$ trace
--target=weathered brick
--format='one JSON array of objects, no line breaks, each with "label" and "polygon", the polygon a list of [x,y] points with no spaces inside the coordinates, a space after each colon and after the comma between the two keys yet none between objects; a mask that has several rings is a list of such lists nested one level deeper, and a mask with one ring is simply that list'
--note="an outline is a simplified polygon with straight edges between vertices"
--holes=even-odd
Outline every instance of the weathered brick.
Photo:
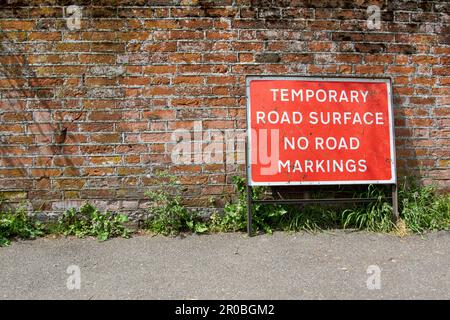
[{"label": "weathered brick", "polygon": [[384,72],[384,66],[356,66],[355,71],[359,74],[383,74]]},{"label": "weathered brick", "polygon": [[176,69],[176,67],[174,66],[163,65],[159,66],[146,66],[144,69],[144,73],[149,74],[170,74],[175,73]]},{"label": "weathered brick", "polygon": [[24,177],[28,174],[27,173],[25,169],[0,169],[0,177]]},{"label": "weathered brick", "polygon": [[90,140],[94,143],[108,144],[111,143],[119,143],[121,140],[121,135],[117,133],[102,133],[100,134],[95,134],[91,136]]},{"label": "weathered brick", "polygon": [[122,119],[122,114],[119,112],[112,112],[98,111],[94,111],[96,112],[91,112],[89,119],[92,121],[113,121]]},{"label": "weathered brick", "polygon": [[197,53],[174,53],[169,56],[169,61],[175,63],[187,63],[200,62],[201,58],[201,55]]},{"label": "weathered brick", "polygon": [[277,53],[259,53],[261,54],[257,54],[255,58],[255,62],[262,63],[275,63],[280,62],[281,58],[279,54]]},{"label": "weathered brick", "polygon": [[204,78],[199,76],[178,76],[173,78],[173,82],[172,83],[176,85],[180,84],[189,85],[196,85],[201,84],[204,82]]},{"label": "weathered brick", "polygon": [[415,69],[415,67],[403,66],[390,66],[387,68],[387,72],[391,74],[409,74],[414,73]]},{"label": "weathered brick", "polygon": [[85,184],[85,180],[83,179],[57,179],[59,180],[54,180],[54,186],[59,189],[81,189]]},{"label": "weathered brick", "polygon": [[0,29],[3,30],[31,30],[35,27],[36,23],[36,21],[32,20],[33,21],[17,20],[0,20]]}]

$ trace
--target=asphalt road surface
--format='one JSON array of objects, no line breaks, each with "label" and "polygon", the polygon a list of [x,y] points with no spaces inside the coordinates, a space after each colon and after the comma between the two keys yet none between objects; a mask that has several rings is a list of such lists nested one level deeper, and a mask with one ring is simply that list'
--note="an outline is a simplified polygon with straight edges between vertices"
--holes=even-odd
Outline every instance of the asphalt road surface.
[{"label": "asphalt road surface", "polygon": [[291,234],[281,232],[248,238],[243,234],[238,233],[180,237],[175,238],[143,235],[127,239],[115,239],[100,243],[93,239],[60,238],[56,239],[46,238],[30,241],[15,242],[9,247],[0,248],[0,299],[296,299],[450,299],[450,232],[438,232],[422,236],[409,236],[401,238],[392,235],[344,231],[332,231],[318,234],[297,233]]}]

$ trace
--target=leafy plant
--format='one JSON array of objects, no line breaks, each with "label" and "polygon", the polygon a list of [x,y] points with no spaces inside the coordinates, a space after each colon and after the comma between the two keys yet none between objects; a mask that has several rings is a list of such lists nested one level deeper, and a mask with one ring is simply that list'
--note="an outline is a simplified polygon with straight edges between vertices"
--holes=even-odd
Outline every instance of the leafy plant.
[{"label": "leafy plant", "polygon": [[93,236],[97,237],[97,240],[104,241],[112,237],[120,236],[126,238],[130,236],[131,231],[124,226],[124,223],[128,221],[128,217],[122,214],[117,214],[107,211],[102,213],[97,208],[87,202],[85,205],[78,209],[73,208],[65,212],[58,220],[55,230],[67,236],[70,235],[74,235],[78,237]]},{"label": "leafy plant", "polygon": [[43,234],[44,234],[44,228],[41,222],[36,219],[34,215],[29,217],[25,208],[22,206],[17,209],[9,209],[5,211],[0,211],[0,246],[5,246],[9,245],[12,238],[17,237],[24,239],[33,239]]},{"label": "leafy plant", "polygon": [[[246,182],[243,177],[235,176],[233,178],[233,182],[237,191],[238,195],[237,201],[229,203],[225,206],[223,215],[216,214],[211,217],[211,229],[214,231],[222,231],[226,232],[235,231],[245,231],[247,224],[247,205]],[[271,205],[255,203],[253,206],[253,226],[256,231],[261,230],[267,233],[272,233],[273,229],[278,225],[287,211],[282,205]],[[263,187],[254,187],[252,195],[253,199],[257,199],[267,190]]]},{"label": "leafy plant", "polygon": [[197,212],[189,211],[182,203],[180,193],[181,191],[175,177],[163,173],[158,176],[167,181],[167,185],[155,191],[147,191],[146,195],[151,202],[148,211],[148,217],[144,223],[144,228],[156,233],[166,235],[176,235],[183,231],[190,231],[196,233],[204,233],[208,231],[208,228],[205,222],[203,222]]}]

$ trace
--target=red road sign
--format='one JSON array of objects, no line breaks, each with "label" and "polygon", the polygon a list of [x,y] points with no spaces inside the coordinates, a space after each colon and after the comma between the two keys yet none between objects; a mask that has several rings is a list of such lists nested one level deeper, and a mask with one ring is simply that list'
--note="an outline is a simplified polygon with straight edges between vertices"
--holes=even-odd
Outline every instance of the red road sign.
[{"label": "red road sign", "polygon": [[355,184],[378,183],[396,183],[395,156],[391,86],[390,79],[328,78],[249,76],[247,81],[248,160],[247,167],[250,185]]}]

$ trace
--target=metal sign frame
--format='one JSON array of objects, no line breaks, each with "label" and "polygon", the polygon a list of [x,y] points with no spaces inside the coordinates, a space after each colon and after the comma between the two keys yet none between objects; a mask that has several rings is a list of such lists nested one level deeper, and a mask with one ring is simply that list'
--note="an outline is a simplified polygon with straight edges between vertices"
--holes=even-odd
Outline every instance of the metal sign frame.
[{"label": "metal sign frame", "polygon": [[[328,77],[306,76],[279,76],[269,75],[265,76],[255,75],[248,75],[246,78],[246,101],[247,133],[245,147],[246,177],[247,205],[247,232],[250,237],[252,234],[252,212],[254,203],[269,204],[300,204],[323,203],[345,203],[349,202],[358,203],[364,203],[376,200],[375,198],[329,198],[307,199],[284,199],[262,200],[254,200],[252,196],[253,193],[252,186],[283,186],[332,185],[336,186],[343,185],[360,185],[379,184],[390,185],[391,189],[391,197],[387,197],[392,200],[393,216],[393,220],[397,221],[399,217],[398,208],[397,180],[396,167],[395,133],[394,128],[393,98],[392,91],[392,82],[391,78],[373,78],[351,77]],[[251,176],[251,147],[252,143],[251,138],[251,121],[250,110],[251,106],[250,95],[250,82],[254,80],[293,80],[316,81],[341,82],[363,82],[378,83],[383,82],[387,84],[388,102],[388,115],[390,135],[391,173],[391,180],[372,180],[350,181],[309,181],[305,182],[299,181],[271,182],[253,182]]]}]

